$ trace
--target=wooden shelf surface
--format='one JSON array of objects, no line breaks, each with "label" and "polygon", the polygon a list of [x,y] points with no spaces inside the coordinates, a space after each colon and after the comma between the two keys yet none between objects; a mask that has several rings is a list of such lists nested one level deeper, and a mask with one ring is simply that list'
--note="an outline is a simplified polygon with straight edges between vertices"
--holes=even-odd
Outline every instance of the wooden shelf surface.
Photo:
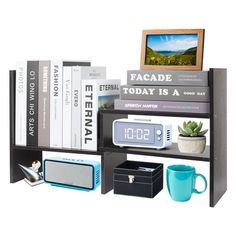
[{"label": "wooden shelf surface", "polygon": [[141,155],[152,156],[156,156],[172,158],[185,159],[189,160],[208,161],[210,160],[210,151],[209,146],[206,146],[204,153],[200,154],[183,153],[179,152],[178,148],[176,143],[173,143],[170,148],[159,150],[155,149],[139,148],[124,147],[120,148],[121,147],[108,147],[102,148],[98,151],[82,150],[71,149],[67,149],[63,148],[63,149],[56,148],[42,147],[20,146],[13,146],[13,149],[22,150],[42,151],[55,152],[61,152],[70,153],[83,154],[98,155],[102,155],[103,152],[108,152],[123,153]]},{"label": "wooden shelf surface", "polygon": [[12,147],[13,149],[22,150],[40,151],[55,152],[63,152],[68,153],[85,154],[96,155],[100,155],[103,153],[99,151],[83,150],[72,149],[62,148],[58,148],[42,147],[25,146],[21,146],[13,145]]},{"label": "wooden shelf surface", "polygon": [[142,111],[124,110],[102,110],[98,111],[101,113],[118,114],[138,115],[157,116],[164,116],[177,117],[181,117],[198,118],[210,118],[210,114],[208,113],[193,113],[185,112],[158,112],[146,111]]},{"label": "wooden shelf surface", "polygon": [[209,146],[206,146],[206,148],[204,152],[200,154],[192,153],[194,154],[188,153],[181,153],[178,149],[177,143],[173,143],[169,148],[160,150],[154,149],[141,148],[121,147],[123,148],[117,147],[118,148],[110,147],[105,147],[101,149],[100,150],[100,151],[105,152],[112,152],[123,153],[141,155],[151,156],[155,156],[173,158],[191,160],[204,161],[209,162],[210,160],[210,150]]}]

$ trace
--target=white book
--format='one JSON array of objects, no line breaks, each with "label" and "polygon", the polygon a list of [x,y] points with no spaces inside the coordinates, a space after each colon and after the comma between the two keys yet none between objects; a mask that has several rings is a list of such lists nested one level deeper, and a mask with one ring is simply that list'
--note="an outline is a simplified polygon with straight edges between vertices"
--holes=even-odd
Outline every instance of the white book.
[{"label": "white book", "polygon": [[82,103],[82,95],[81,90],[82,84],[82,80],[95,79],[105,79],[106,77],[106,67],[91,67],[77,66],[73,66],[72,69],[72,121],[71,138],[72,148],[75,149],[81,149],[82,145],[81,136],[81,121],[82,117],[81,113]]},{"label": "white book", "polygon": [[72,72],[72,67],[70,66],[64,66],[63,69],[63,114],[62,112],[63,120],[63,140],[62,144],[63,148],[71,148],[71,128],[72,130],[71,123],[71,92]]},{"label": "white book", "polygon": [[51,61],[50,86],[50,147],[62,148],[62,88],[63,68],[63,62],[59,60]]},{"label": "white book", "polygon": [[71,145],[73,149],[81,149],[81,103],[81,80],[80,71],[81,71],[79,66],[73,66],[72,69],[72,105],[71,103],[72,109],[72,115],[71,141]]},{"label": "white book", "polygon": [[27,110],[27,61],[19,61],[21,62],[17,62],[16,71],[16,86],[15,97],[16,95],[15,102],[16,100],[15,109],[15,144],[18,145],[26,146],[27,141],[26,130],[27,116],[26,118]]},{"label": "white book", "polygon": [[82,150],[88,150],[97,151],[98,142],[97,141],[98,132],[97,129],[97,116],[99,109],[114,109],[114,100],[119,98],[120,90],[120,80],[82,80]]}]

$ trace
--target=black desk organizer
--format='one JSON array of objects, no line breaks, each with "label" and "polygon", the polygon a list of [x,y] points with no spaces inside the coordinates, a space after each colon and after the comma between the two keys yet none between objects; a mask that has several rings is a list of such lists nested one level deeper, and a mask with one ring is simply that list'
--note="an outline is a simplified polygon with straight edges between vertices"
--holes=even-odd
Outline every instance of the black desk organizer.
[{"label": "black desk organizer", "polygon": [[[162,190],[163,186],[163,164],[155,163],[143,162],[131,161],[127,161],[114,168],[114,178],[113,185],[115,194],[121,194],[133,196],[138,196],[142,197],[153,198]],[[147,168],[150,170],[153,170],[148,172]]]},{"label": "black desk organizer", "polygon": [[[227,69],[209,69],[210,103],[210,113],[205,114],[187,113],[161,112],[128,111],[118,110],[108,110],[100,111],[98,116],[99,132],[99,146],[97,152],[91,151],[86,151],[70,149],[59,149],[40,147],[24,147],[15,145],[15,82],[16,76],[15,71],[10,71],[10,182],[13,183],[24,178],[18,166],[18,162],[29,167],[34,159],[42,160],[42,151],[48,151],[84,154],[101,155],[102,175],[102,184],[101,191],[103,195],[113,189],[113,168],[127,160],[127,154],[132,154],[154,156],[183,159],[194,160],[209,162],[210,174],[210,206],[214,207],[227,190],[227,98]],[[111,126],[113,119],[126,118],[129,114],[163,116],[178,117],[201,118],[208,118],[210,122],[210,144],[203,154],[184,154],[179,152],[176,144],[173,144],[169,150],[157,150],[138,148],[120,148],[112,144],[111,135]]]}]

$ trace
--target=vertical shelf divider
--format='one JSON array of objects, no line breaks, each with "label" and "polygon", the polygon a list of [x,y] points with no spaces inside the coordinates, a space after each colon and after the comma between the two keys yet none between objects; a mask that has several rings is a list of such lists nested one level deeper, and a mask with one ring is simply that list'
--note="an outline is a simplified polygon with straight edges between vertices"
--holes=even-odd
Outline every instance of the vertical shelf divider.
[{"label": "vertical shelf divider", "polygon": [[14,183],[24,178],[24,176],[18,165],[19,164],[21,164],[27,166],[31,166],[31,165],[34,160],[38,160],[42,162],[42,151],[36,150],[28,150],[13,148],[15,144],[15,99],[16,79],[16,71],[10,71],[10,183]]},{"label": "vertical shelf divider", "polygon": [[102,161],[102,184],[101,188],[102,194],[105,194],[113,189],[113,169],[120,164],[127,160],[127,154],[125,153],[119,153],[107,152],[103,152],[101,159]]},{"label": "vertical shelf divider", "polygon": [[210,206],[214,207],[219,200],[224,194],[227,190],[227,69],[210,69],[209,73],[210,93]]}]

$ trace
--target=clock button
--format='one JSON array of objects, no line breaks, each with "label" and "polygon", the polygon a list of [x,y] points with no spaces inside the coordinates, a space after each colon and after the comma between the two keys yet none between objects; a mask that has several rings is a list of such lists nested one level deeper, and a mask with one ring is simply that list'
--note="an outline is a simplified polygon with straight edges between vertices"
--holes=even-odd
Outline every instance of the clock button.
[{"label": "clock button", "polygon": [[162,134],[162,131],[161,130],[157,130],[156,133],[158,136]]},{"label": "clock button", "polygon": [[161,139],[161,137],[157,137],[157,140],[160,141]]}]

